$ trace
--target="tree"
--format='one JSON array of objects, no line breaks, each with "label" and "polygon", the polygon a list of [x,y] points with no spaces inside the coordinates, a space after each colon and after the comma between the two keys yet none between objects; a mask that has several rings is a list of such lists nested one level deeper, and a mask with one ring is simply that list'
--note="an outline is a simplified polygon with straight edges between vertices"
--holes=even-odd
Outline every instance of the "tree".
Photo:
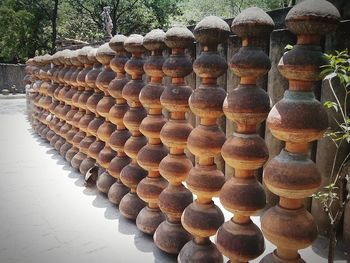
[{"label": "tree", "polygon": [[101,15],[104,6],[111,6],[111,17],[113,25],[113,30],[111,34],[122,33],[127,35],[131,33],[145,33],[156,27],[165,28],[169,23],[169,19],[172,14],[177,14],[178,10],[177,1],[175,0],[106,0],[102,1],[86,0],[66,0],[76,12],[88,17],[96,24],[97,28],[102,29],[102,24]]},{"label": "tree", "polygon": [[206,16],[211,15],[215,15],[224,18],[230,18],[234,17],[242,11],[242,10],[251,6],[256,6],[261,8],[267,11],[278,8],[285,7],[287,2],[294,3],[287,0],[214,0],[216,1],[208,0],[190,0],[184,1],[179,5],[179,10],[181,14],[173,17],[171,22],[174,24],[182,24],[184,25],[195,24],[199,21]]},{"label": "tree", "polygon": [[0,60],[2,61],[15,63],[22,62],[28,58],[34,56],[38,51],[39,53],[48,49],[47,20],[40,10],[32,8],[30,9],[25,9],[19,1],[9,0],[0,1]]}]

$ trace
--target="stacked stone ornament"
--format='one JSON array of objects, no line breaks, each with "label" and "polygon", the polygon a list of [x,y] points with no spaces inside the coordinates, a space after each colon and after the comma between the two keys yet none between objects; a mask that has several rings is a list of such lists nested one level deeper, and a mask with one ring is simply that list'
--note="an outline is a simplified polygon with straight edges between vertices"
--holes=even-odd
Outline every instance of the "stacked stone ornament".
[{"label": "stacked stone ornament", "polygon": [[268,159],[268,151],[265,141],[258,135],[258,125],[266,119],[270,109],[270,103],[268,94],[256,85],[257,79],[263,76],[269,71],[271,64],[268,56],[260,47],[262,41],[268,38],[274,27],[273,21],[262,9],[253,7],[242,11],[234,20],[232,24],[232,31],[242,39],[242,46],[230,62],[230,67],[234,74],[241,78],[238,87],[228,94],[223,106],[225,116],[236,124],[236,129],[233,135],[228,138],[222,148],[222,155],[227,164],[234,168],[234,176],[226,182],[220,193],[220,201],[226,210],[234,214],[233,218],[223,224],[217,232],[216,243],[220,252],[229,258],[233,262],[247,262],[256,258],[262,254],[265,246],[263,236],[259,228],[249,219],[264,208],[266,200],[264,189],[256,177],[258,171]]},{"label": "stacked stone ornament", "polygon": [[285,142],[285,147],[278,156],[269,161],[264,171],[264,181],[269,190],[280,197],[279,204],[269,209],[263,216],[261,220],[262,230],[266,238],[277,246],[276,250],[263,258],[262,262],[304,262],[297,251],[311,245],[317,235],[317,227],[312,216],[303,205],[304,199],[313,194],[319,187],[321,183],[321,176],[315,164],[309,157],[309,143],[322,137],[328,126],[327,114],[323,106],[315,97],[313,90],[317,81],[321,80],[320,72],[321,66],[327,63],[321,51],[320,42],[322,35],[335,31],[340,15],[336,8],[326,0],[306,0],[293,7],[286,16],[286,26],[291,32],[297,35],[297,43],[290,51],[285,53],[278,64],[278,68],[282,75],[289,80],[289,88],[284,94],[283,99],[276,104],[269,113],[267,120],[268,127],[276,138]]},{"label": "stacked stone ornament", "polygon": [[116,73],[115,79],[110,82],[108,89],[110,95],[115,98],[116,101],[113,107],[110,109],[109,116],[110,121],[116,125],[116,130],[111,135],[109,139],[109,144],[112,149],[118,153],[111,161],[108,167],[109,174],[116,179],[115,183],[110,188],[108,192],[108,199],[118,206],[123,196],[128,193],[129,189],[121,183],[120,176],[121,170],[130,163],[131,159],[124,153],[124,146],[127,140],[130,136],[130,132],[126,128],[123,122],[123,118],[129,107],[128,106],[126,101],[122,96],[122,91],[128,80],[124,67],[128,59],[124,46],[124,42],[126,38],[124,35],[116,35],[110,40],[109,45],[116,53],[115,57],[111,60],[110,65],[111,69]]},{"label": "stacked stone ornament", "polygon": [[185,229],[195,237],[184,246],[179,255],[179,262],[222,262],[222,256],[210,240],[210,236],[213,236],[224,221],[224,216],[220,209],[216,206],[212,200],[213,196],[218,196],[225,179],[224,175],[217,167],[214,160],[215,156],[219,155],[222,146],[225,141],[225,134],[218,126],[217,121],[219,117],[223,115],[222,105],[226,96],[225,90],[217,84],[217,78],[224,74],[227,69],[227,64],[224,58],[218,53],[217,48],[218,44],[224,43],[227,39],[230,31],[227,23],[218,17],[210,16],[205,18],[197,24],[194,30],[195,39],[201,44],[203,50],[200,55],[195,61],[193,67],[194,71],[201,80],[199,87],[194,91],[189,100],[189,104],[192,111],[199,118],[200,122],[198,126],[191,132],[188,138],[187,145],[189,151],[197,157],[196,165],[192,168],[186,181],[187,185],[191,192],[197,196],[197,199],[184,210],[181,221]]},{"label": "stacked stone ornament", "polygon": [[[97,48],[93,48],[92,50],[88,52],[88,59],[93,65],[92,69],[88,72],[85,78],[85,81],[88,87],[92,88],[94,91],[87,101],[86,105],[88,110],[94,113],[94,118],[89,124],[87,128],[88,133],[95,137],[95,141],[89,146],[88,150],[88,154],[90,162],[95,164],[94,168],[98,168],[97,160],[99,152],[103,149],[104,145],[103,141],[100,140],[97,135],[97,131],[104,121],[104,119],[98,114],[97,109],[97,105],[99,101],[103,98],[103,93],[96,85],[96,80],[102,69],[102,65],[99,62],[96,57]],[[82,165],[86,164],[83,161]]]},{"label": "stacked stone ornament", "polygon": [[79,73],[78,78],[78,82],[81,87],[83,87],[83,92],[80,96],[78,100],[78,106],[84,110],[84,116],[80,119],[79,124],[79,129],[85,133],[85,135],[81,142],[80,140],[79,147],[80,150],[85,156],[80,165],[79,170],[82,175],[86,175],[89,170],[95,165],[95,161],[90,157],[88,155],[88,150],[91,145],[96,139],[92,134],[88,132],[88,126],[93,120],[95,116],[87,107],[87,102],[89,98],[93,95],[93,89],[87,85],[86,78],[87,74],[92,70],[92,61],[89,60],[88,55],[93,48],[89,46],[87,46],[82,48],[82,49],[78,51],[78,58],[83,65],[84,65],[84,69]]},{"label": "stacked stone ornament", "polygon": [[[71,129],[67,132],[66,136],[67,140],[72,146],[65,154],[65,159],[70,163],[73,158],[79,151],[78,146],[77,148],[77,143],[73,143],[73,138],[78,134],[79,130],[73,123],[74,123],[79,119],[78,108],[72,104],[72,100],[73,96],[77,93],[77,90],[73,84],[72,86],[72,82],[74,82],[74,75],[75,67],[72,62],[74,59],[76,51],[67,51],[65,54],[64,61],[68,69],[64,73],[63,80],[64,84],[63,88],[59,92],[58,97],[69,110],[65,116],[67,123],[71,125]],[[78,141],[78,137],[76,137],[74,141]]]},{"label": "stacked stone ornament", "polygon": [[71,84],[75,89],[76,91],[72,98],[71,102],[74,107],[78,108],[78,112],[74,116],[72,120],[72,125],[80,130],[73,138],[72,142],[74,147],[77,147],[78,153],[72,158],[71,162],[71,166],[75,169],[79,171],[80,170],[80,166],[83,160],[87,157],[85,153],[81,150],[80,143],[84,139],[86,135],[85,130],[81,129],[80,122],[84,117],[86,113],[84,107],[84,105],[79,103],[80,98],[84,95],[84,87],[82,82],[81,84],[81,78],[85,79],[85,76],[81,76],[84,66],[83,62],[79,58],[79,54],[80,50],[76,50],[75,55],[72,59],[72,64],[77,68],[72,75],[72,79]]},{"label": "stacked stone ornament", "polygon": [[168,186],[163,190],[159,197],[159,206],[161,210],[166,216],[166,220],[159,225],[155,233],[154,238],[156,246],[167,253],[178,254],[182,247],[190,240],[191,236],[181,225],[181,216],[185,207],[191,203],[193,199],[192,194],[182,183],[187,177],[189,172],[192,167],[192,163],[187,157],[184,152],[187,145],[187,138],[193,128],[186,120],[186,113],[189,109],[188,100],[193,90],[185,83],[185,77],[192,72],[192,63],[189,57],[185,53],[186,49],[192,46],[194,41],[194,37],[191,31],[184,27],[173,27],[166,32],[165,39],[165,43],[171,50],[171,54],[166,60],[163,65],[163,73],[171,78],[171,83],[166,86],[160,98],[161,104],[170,113],[170,117],[168,121],[161,130],[160,135],[161,142],[169,148],[169,154],[160,162],[159,167],[160,174],[169,182]]},{"label": "stacked stone ornament", "polygon": [[144,64],[144,70],[149,78],[149,82],[141,91],[139,97],[141,103],[148,111],[147,117],[142,120],[140,127],[140,131],[147,139],[147,144],[138,152],[137,161],[140,166],[147,171],[147,176],[141,180],[137,187],[137,194],[143,201],[147,202],[147,206],[142,209],[138,215],[136,221],[137,227],[144,233],[153,235],[160,223],[166,218],[159,208],[158,203],[159,195],[167,185],[167,181],[159,174],[159,164],[168,152],[166,148],[162,143],[160,139],[160,132],[166,121],[162,113],[162,106],[160,102],[160,97],[164,89],[162,82],[164,74],[162,68],[164,62],[163,51],[166,47],[164,42],[165,34],[161,29],[156,29],[149,32],[143,39],[143,46],[152,53]]},{"label": "stacked stone ornament", "polygon": [[146,145],[147,140],[139,130],[142,120],[146,117],[147,113],[143,107],[139,99],[139,95],[145,84],[142,78],[144,71],[143,69],[144,61],[142,56],[145,50],[143,46],[143,36],[135,34],[131,34],[124,42],[125,49],[132,54],[132,56],[125,65],[125,71],[131,76],[131,80],[125,85],[122,91],[122,95],[129,105],[129,109],[125,114],[123,120],[125,126],[131,133],[131,137],[125,142],[124,149],[125,153],[132,159],[131,163],[123,168],[120,174],[120,178],[123,184],[130,188],[130,192],[123,197],[119,205],[120,212],[127,218],[132,220],[136,220],[137,216],[145,205],[145,202],[138,197],[136,190],[138,183],[147,175],[147,171],[140,167],[137,161],[137,154],[142,147]]},{"label": "stacked stone ornament", "polygon": [[[70,110],[70,106],[65,104],[62,99],[60,95],[60,91],[64,88],[64,82],[63,77],[65,73],[68,69],[65,63],[65,53],[69,51],[63,50],[54,57],[54,63],[58,65],[58,69],[54,74],[54,81],[55,89],[53,94],[53,98],[58,101],[58,105],[53,108],[53,114],[59,118],[65,121],[64,125],[61,127],[60,132],[61,136],[64,138],[65,142],[60,148],[59,152],[61,156],[65,157],[67,152],[72,148],[72,144],[67,140],[67,133],[73,128],[66,120],[66,115]],[[47,136],[50,136],[49,131]]]},{"label": "stacked stone ornament", "polygon": [[100,140],[104,142],[104,148],[99,152],[97,157],[97,161],[99,165],[103,171],[99,176],[96,183],[97,188],[103,193],[107,194],[111,185],[115,182],[115,179],[109,174],[108,170],[108,166],[111,160],[116,156],[116,152],[112,150],[108,142],[110,137],[112,133],[115,129],[115,125],[109,121],[109,112],[112,107],[115,103],[115,99],[109,94],[108,87],[110,83],[115,77],[115,73],[110,67],[110,62],[116,53],[110,48],[108,43],[105,43],[98,48],[96,53],[96,57],[99,62],[103,65],[103,68],[96,80],[96,84],[97,88],[101,90],[104,94],[103,98],[98,102],[96,109],[97,113],[104,118],[102,125],[98,128],[97,132],[97,136]]}]

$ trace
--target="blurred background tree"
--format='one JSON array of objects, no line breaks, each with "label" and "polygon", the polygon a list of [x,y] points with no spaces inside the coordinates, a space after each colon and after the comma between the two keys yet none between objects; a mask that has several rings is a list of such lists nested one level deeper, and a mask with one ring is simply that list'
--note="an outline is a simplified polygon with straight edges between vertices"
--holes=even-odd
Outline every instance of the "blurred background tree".
[{"label": "blurred background tree", "polygon": [[165,30],[172,25],[180,24],[187,25],[195,24],[207,15],[215,15],[225,18],[233,17],[246,7],[253,6],[258,6],[267,11],[273,9],[287,6],[294,3],[292,0],[173,0],[0,0],[0,62],[16,63],[23,62],[30,57],[48,52],[53,53],[56,48],[56,40],[66,38],[92,42],[103,40],[104,34],[102,27],[101,14],[104,6],[110,6],[113,25],[113,34],[120,33],[127,35],[134,33],[144,34],[155,28],[161,28]]}]

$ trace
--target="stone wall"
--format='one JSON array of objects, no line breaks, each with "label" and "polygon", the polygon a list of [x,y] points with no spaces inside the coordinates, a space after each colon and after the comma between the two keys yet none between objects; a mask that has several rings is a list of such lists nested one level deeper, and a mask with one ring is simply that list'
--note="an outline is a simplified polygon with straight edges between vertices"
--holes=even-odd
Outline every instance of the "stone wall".
[{"label": "stone wall", "polygon": [[7,89],[11,91],[12,87],[15,86],[17,90],[18,90],[22,93],[24,93],[24,86],[23,81],[22,81],[25,75],[25,65],[21,64],[6,64],[0,63],[0,91],[4,90],[2,89]]}]

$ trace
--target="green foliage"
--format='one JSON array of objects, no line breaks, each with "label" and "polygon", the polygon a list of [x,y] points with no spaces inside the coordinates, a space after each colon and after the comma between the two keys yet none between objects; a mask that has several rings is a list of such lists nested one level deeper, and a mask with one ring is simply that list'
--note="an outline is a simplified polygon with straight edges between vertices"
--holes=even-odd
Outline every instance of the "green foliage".
[{"label": "green foliage", "polygon": [[[104,36],[101,15],[104,6],[110,6],[113,25],[113,35],[117,32],[127,35],[134,33],[144,34],[155,28],[160,28],[166,30],[173,24],[182,24],[187,25],[194,24],[207,15],[215,15],[225,18],[232,18],[242,10],[251,6],[259,6],[265,10],[269,10],[282,7],[286,5],[287,0],[158,0],[0,0],[0,62],[23,62],[29,57],[47,52],[54,51],[56,38],[66,38],[94,42],[102,40]],[[59,8],[54,8],[57,3]]]},{"label": "green foliage", "polygon": [[179,14],[178,10],[177,0],[63,0],[58,0],[57,26],[54,17],[56,16],[54,5],[56,1],[48,0],[0,0],[0,61],[5,62],[24,62],[27,58],[54,50],[54,41],[56,37],[82,40],[90,42],[101,41],[104,37],[101,15],[104,6],[111,6],[111,15],[114,27],[113,35],[117,32],[128,35],[132,33],[137,33],[144,34],[155,28],[161,28],[165,29],[169,26],[170,16]]},{"label": "green foliage", "polygon": [[173,17],[171,22],[174,24],[182,24],[186,25],[195,24],[206,16],[211,15],[215,15],[224,18],[230,18],[234,17],[244,9],[254,6],[260,7],[266,11],[283,7],[285,5],[285,1],[281,0],[214,0],[216,1],[208,0],[187,0],[179,3],[179,7],[181,14]]},{"label": "green foliage", "polygon": [[[344,180],[349,182],[349,175],[346,168],[348,164],[350,153],[342,160],[338,160],[338,150],[343,143],[350,144],[350,122],[349,113],[347,107],[348,101],[348,97],[350,93],[350,83],[349,79],[350,73],[350,57],[347,50],[341,52],[335,51],[335,54],[326,54],[325,57],[328,61],[327,65],[322,66],[322,70],[321,74],[326,82],[328,80],[329,87],[334,97],[334,101],[328,101],[324,102],[324,106],[329,110],[333,110],[341,117],[341,121],[335,120],[337,124],[336,129],[328,131],[325,135],[328,138],[332,140],[336,148],[336,152],[334,157],[332,171],[330,177],[330,182],[320,191],[314,194],[313,198],[319,200],[328,216],[331,226],[338,224],[342,215],[346,203],[350,198],[349,194],[344,200],[340,200],[338,193],[338,185]],[[340,84],[335,87],[344,89],[344,97],[342,102],[339,97],[332,82],[336,78]],[[338,169],[335,168],[335,164],[339,162],[341,163]],[[339,208],[334,211],[334,207],[339,207]]]},{"label": "green foliage", "polygon": [[7,0],[2,2],[0,6],[0,61],[13,62],[22,61],[34,55],[37,50],[39,52],[48,48],[47,24],[45,22],[41,13],[36,10],[30,10],[23,8],[20,3],[16,3],[16,1]]}]

